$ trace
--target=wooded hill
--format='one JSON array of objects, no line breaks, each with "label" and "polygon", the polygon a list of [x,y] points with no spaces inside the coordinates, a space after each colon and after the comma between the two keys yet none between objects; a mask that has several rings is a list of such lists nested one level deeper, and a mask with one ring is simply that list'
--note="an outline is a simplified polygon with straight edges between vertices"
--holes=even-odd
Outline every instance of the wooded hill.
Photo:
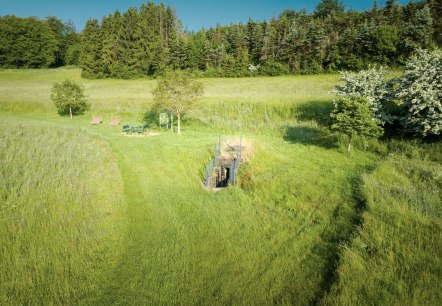
[{"label": "wooded hill", "polygon": [[255,75],[275,75],[295,73],[316,73],[339,70],[359,70],[374,64],[394,66],[402,64],[418,48],[431,49],[442,45],[442,0],[427,0],[419,2],[411,2],[404,6],[393,0],[386,1],[385,7],[377,7],[376,0],[371,10],[360,12],[345,9],[341,2],[336,0],[322,0],[313,12],[285,10],[276,18],[266,21],[249,20],[246,24],[239,23],[226,26],[217,26],[195,32],[184,31],[173,9],[162,4],[156,5],[151,1],[138,8],[129,8],[124,14],[118,11],[102,18],[101,22],[96,19],[89,19],[82,33],[77,34],[71,24],[64,24],[53,16],[43,20],[10,16],[0,17],[0,68],[41,68],[75,64],[83,68],[83,78],[132,78],[157,75],[168,69],[187,69],[200,72],[201,76],[222,76],[233,77]]}]

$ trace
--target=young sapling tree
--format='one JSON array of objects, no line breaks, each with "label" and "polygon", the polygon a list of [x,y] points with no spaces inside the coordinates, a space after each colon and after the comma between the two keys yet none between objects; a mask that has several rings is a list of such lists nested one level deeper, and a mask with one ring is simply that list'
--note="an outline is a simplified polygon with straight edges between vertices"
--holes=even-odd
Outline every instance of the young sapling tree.
[{"label": "young sapling tree", "polygon": [[84,113],[90,107],[84,94],[84,90],[82,86],[70,80],[66,80],[61,83],[55,83],[51,91],[51,99],[54,103],[57,108],[59,114],[62,116],[70,115],[71,120],[73,115],[79,115]]},{"label": "young sapling tree", "polygon": [[161,110],[165,110],[177,116],[177,133],[181,134],[181,122],[182,116],[190,112],[196,107],[196,103],[199,97],[201,97],[203,93],[203,85],[192,77],[188,72],[180,71],[172,71],[166,73],[158,82],[158,86],[153,92],[155,104],[155,108]]},{"label": "young sapling tree", "polygon": [[331,130],[341,133],[348,136],[347,151],[350,154],[351,147],[354,136],[358,135],[366,137],[372,137],[376,138],[381,136],[383,134],[383,130],[378,119],[374,118],[373,113],[366,98],[356,96],[351,98],[342,97],[335,101],[334,102],[334,109],[330,115],[331,121]]}]

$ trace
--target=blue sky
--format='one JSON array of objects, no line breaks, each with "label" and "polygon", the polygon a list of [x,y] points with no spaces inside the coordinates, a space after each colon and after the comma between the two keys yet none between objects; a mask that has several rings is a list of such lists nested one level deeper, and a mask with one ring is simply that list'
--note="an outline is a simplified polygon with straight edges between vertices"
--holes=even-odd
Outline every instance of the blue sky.
[{"label": "blue sky", "polygon": [[[288,8],[297,10],[305,8],[310,12],[314,9],[319,0],[312,1],[280,0],[166,0],[153,2],[158,3],[162,2],[176,9],[178,17],[182,22],[184,28],[191,30],[198,30],[203,27],[207,28],[219,24],[223,25],[232,23],[245,22],[250,18],[257,20],[268,20],[273,16],[277,16],[281,11]],[[22,17],[35,16],[41,18],[48,16],[55,16],[64,21],[72,20],[78,30],[82,30],[88,18],[99,18],[113,12],[117,9],[124,11],[131,6],[138,7],[148,1],[136,0],[60,0],[56,1],[50,0],[0,0],[0,15],[14,15]],[[374,0],[343,0],[346,8],[352,7],[355,11],[371,8]],[[410,0],[399,0],[401,4],[406,4]],[[378,6],[386,0],[378,0]]]}]

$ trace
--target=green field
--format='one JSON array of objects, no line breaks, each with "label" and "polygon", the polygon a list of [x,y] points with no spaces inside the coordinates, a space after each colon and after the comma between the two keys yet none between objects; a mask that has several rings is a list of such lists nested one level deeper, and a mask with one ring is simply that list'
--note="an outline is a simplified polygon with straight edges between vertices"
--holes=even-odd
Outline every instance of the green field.
[{"label": "green field", "polygon": [[[151,93],[156,80],[82,80],[78,69],[0,70],[0,256],[0,305],[105,305],[182,304],[227,305],[396,304],[436,304],[441,300],[442,258],[442,147],[441,143],[426,144],[401,140],[367,141],[357,138],[354,154],[347,156],[343,139],[329,133],[326,125],[333,95],[329,93],[338,81],[339,75],[295,76],[270,78],[204,79],[205,93],[198,109],[186,118],[182,135],[158,129],[149,111],[153,103]],[[252,144],[251,161],[240,169],[238,186],[214,193],[202,188],[203,173],[219,134],[224,139],[242,137]],[[52,84],[67,78],[81,82],[91,103],[91,109],[86,115],[72,119],[57,116],[49,97]],[[112,116],[120,116],[125,124],[138,124],[146,120],[160,135],[156,137],[133,138],[122,136],[119,129],[106,124]],[[88,124],[93,115],[103,116],[105,123],[97,127]]]}]

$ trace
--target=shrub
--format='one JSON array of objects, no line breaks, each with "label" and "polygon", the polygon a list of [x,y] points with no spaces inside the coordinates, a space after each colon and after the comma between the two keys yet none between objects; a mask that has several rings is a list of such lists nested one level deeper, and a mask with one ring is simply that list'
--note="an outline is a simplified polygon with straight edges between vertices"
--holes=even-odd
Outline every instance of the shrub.
[{"label": "shrub", "polygon": [[400,85],[397,91],[397,97],[402,100],[405,115],[402,119],[405,129],[418,136],[441,135],[442,127],[442,51],[438,50],[431,52],[420,50],[407,62],[404,74],[400,80]]},{"label": "shrub", "polygon": [[276,62],[272,61],[268,61],[262,65],[260,70],[262,75],[272,76],[276,76],[286,74],[290,73],[289,72],[289,67],[283,64]]}]

